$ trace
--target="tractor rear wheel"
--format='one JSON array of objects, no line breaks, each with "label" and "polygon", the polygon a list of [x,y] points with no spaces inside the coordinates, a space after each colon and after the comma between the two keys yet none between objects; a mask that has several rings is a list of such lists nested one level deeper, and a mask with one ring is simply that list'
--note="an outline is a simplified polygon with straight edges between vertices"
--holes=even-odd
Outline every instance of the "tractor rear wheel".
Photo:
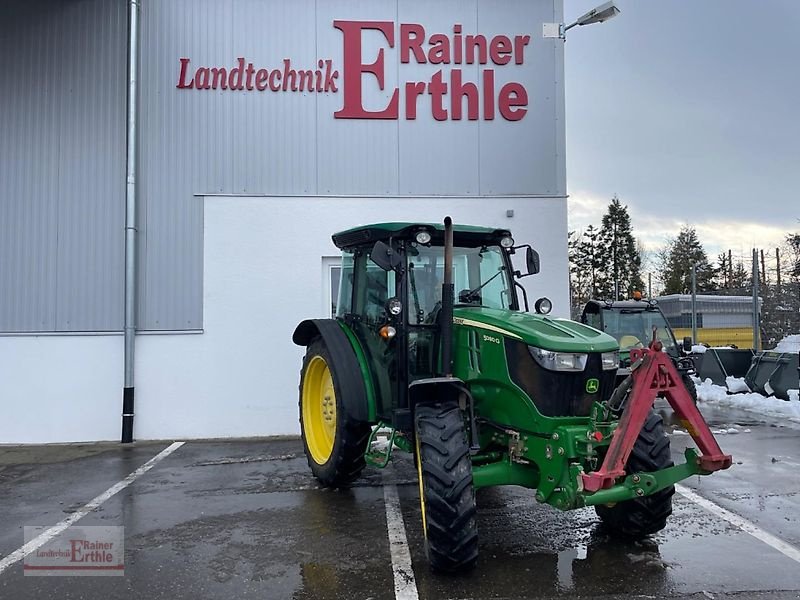
[{"label": "tractor rear wheel", "polygon": [[[595,509],[603,524],[612,533],[627,538],[640,539],[665,528],[667,519],[672,513],[672,497],[674,493],[674,487],[670,486],[651,495],[622,502],[611,505],[597,505]],[[626,466],[626,473],[631,474],[641,472],[652,472],[673,466],[671,455],[669,438],[665,435],[661,416],[651,411],[647,418],[637,439]]]},{"label": "tractor rear wheel", "polygon": [[337,372],[336,362],[329,352],[323,340],[318,337],[309,344],[301,370],[299,407],[302,438],[308,463],[315,477],[325,486],[334,487],[346,486],[357,478],[366,465],[364,457],[371,428],[368,424],[353,420],[344,408],[340,382],[343,374]]},{"label": "tractor rear wheel", "polygon": [[416,411],[416,451],[421,510],[426,551],[431,569],[441,572],[454,572],[468,570],[476,565],[478,553],[478,541],[476,519],[476,505],[469,448],[463,416],[458,405],[453,403],[425,406],[417,406]]}]

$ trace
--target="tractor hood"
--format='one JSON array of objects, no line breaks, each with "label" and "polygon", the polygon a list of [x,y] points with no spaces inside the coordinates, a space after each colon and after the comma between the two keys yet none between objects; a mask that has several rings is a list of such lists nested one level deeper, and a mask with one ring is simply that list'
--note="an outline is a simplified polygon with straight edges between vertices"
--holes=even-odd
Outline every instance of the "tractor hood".
[{"label": "tractor hood", "polygon": [[492,332],[522,341],[529,345],[552,351],[569,352],[606,352],[619,349],[617,341],[609,335],[577,322],[535,314],[500,309],[471,307],[456,307],[454,311],[454,324],[464,326],[469,326],[486,331],[487,336]]}]

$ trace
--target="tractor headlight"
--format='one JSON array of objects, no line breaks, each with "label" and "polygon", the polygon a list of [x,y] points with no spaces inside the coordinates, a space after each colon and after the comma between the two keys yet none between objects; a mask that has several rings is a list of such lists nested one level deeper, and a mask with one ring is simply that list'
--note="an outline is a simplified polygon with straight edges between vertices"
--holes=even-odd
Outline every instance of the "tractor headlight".
[{"label": "tractor headlight", "polygon": [[402,305],[401,301],[397,298],[393,297],[387,301],[387,309],[389,313],[393,316],[399,316],[402,311]]},{"label": "tractor headlight", "polygon": [[552,309],[552,303],[547,297],[542,297],[536,301],[534,306],[536,313],[541,314],[549,314]]},{"label": "tractor headlight", "polygon": [[618,350],[611,352],[605,352],[601,354],[601,361],[603,370],[613,370],[619,368],[620,359]]},{"label": "tractor headlight", "polygon": [[510,236],[505,236],[500,239],[500,246],[506,249],[512,248],[514,244],[514,239]]},{"label": "tractor headlight", "polygon": [[425,245],[431,243],[431,234],[426,230],[421,230],[416,233],[415,239],[418,244]]},{"label": "tractor headlight", "polygon": [[545,369],[556,371],[566,371],[579,372],[584,370],[586,366],[588,355],[584,353],[573,353],[553,352],[535,347],[529,346],[529,352],[536,362]]}]

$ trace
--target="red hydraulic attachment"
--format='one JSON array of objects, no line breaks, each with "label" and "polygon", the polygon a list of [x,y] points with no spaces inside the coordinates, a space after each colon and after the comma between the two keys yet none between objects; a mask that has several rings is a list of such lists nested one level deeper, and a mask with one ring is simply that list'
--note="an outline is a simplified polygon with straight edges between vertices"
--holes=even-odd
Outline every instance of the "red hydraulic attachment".
[{"label": "red hydraulic attachment", "polygon": [[614,432],[612,440],[600,469],[594,472],[582,474],[583,487],[588,492],[593,492],[613,486],[616,479],[625,475],[625,465],[657,395],[665,397],[686,429],[694,440],[702,454],[697,458],[699,468],[706,473],[729,468],[732,462],[732,457],[723,453],[705,421],[686,389],[676,368],[668,354],[662,351],[662,343],[654,338],[649,348],[635,349],[630,350],[632,369],[631,377],[633,381],[630,396],[624,409],[619,425]]}]

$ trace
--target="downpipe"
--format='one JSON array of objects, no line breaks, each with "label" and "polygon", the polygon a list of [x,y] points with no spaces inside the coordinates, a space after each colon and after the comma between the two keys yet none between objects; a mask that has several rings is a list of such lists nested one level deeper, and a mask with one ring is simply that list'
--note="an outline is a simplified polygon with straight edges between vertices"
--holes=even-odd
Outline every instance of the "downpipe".
[{"label": "downpipe", "polygon": [[126,189],[125,252],[124,319],[124,377],[121,443],[133,443],[134,401],[135,392],[134,381],[134,369],[136,318],[136,176],[137,100],[138,16],[138,0],[129,0],[128,63],[127,120]]}]

